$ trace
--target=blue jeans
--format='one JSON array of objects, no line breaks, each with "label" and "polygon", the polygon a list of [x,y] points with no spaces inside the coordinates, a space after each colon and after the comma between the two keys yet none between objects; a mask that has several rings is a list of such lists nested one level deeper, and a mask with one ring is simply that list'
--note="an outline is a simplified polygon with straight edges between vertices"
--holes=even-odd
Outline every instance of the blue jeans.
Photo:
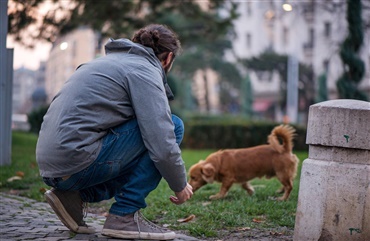
[{"label": "blue jeans", "polygon": [[[61,190],[79,190],[81,197],[84,202],[97,202],[110,199],[114,197],[116,201],[112,205],[109,211],[110,213],[122,216],[146,207],[145,197],[157,187],[162,177],[149,156],[148,151],[145,146],[136,119],[133,119],[117,127],[110,129],[109,133],[103,138],[103,144],[100,152],[96,160],[87,168],[73,175],[65,180],[61,178],[43,178],[46,184]],[[174,130],[176,138],[176,142],[180,145],[183,137],[184,127],[182,120],[178,117],[172,114],[172,120],[174,124]]]}]

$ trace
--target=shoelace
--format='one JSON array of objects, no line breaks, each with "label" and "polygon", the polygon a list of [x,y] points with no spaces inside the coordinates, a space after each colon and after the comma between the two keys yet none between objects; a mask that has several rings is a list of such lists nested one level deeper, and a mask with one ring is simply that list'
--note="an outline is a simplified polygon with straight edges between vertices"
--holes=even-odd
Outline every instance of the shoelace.
[{"label": "shoelace", "polygon": [[88,209],[88,203],[86,202],[81,202],[82,209],[81,212],[82,210],[82,215],[83,217],[80,224],[77,225],[82,226],[86,226],[87,228],[87,225],[85,221],[83,219],[87,217]]},{"label": "shoelace", "polygon": [[139,233],[140,231],[139,219],[140,220],[141,220],[143,224],[150,227],[158,230],[163,231],[162,228],[156,225],[147,219],[138,211],[134,213],[134,219],[135,221],[138,225]]},{"label": "shoelace", "polygon": [[83,218],[86,218],[87,217],[88,209],[88,203],[87,202],[83,202],[82,205]]}]

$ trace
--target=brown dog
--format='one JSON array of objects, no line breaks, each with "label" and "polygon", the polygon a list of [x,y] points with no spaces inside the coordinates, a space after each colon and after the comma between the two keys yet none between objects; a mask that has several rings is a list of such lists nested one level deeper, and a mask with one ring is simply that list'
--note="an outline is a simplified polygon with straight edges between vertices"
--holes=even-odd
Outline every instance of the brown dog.
[{"label": "brown dog", "polygon": [[222,185],[219,193],[209,197],[213,200],[222,198],[226,196],[229,189],[235,183],[240,183],[250,196],[254,193],[254,188],[247,182],[257,177],[261,178],[265,176],[269,178],[276,176],[283,186],[279,191],[285,194],[277,200],[287,200],[293,188],[293,181],[296,175],[297,167],[299,160],[292,152],[293,145],[292,141],[295,134],[295,129],[287,125],[281,125],[274,128],[268,138],[268,144],[248,148],[220,150],[220,151],[210,154],[205,161],[201,160],[190,168],[189,173],[190,179],[189,183],[193,188],[194,192],[201,187],[208,183],[212,183],[215,181],[221,182]]}]

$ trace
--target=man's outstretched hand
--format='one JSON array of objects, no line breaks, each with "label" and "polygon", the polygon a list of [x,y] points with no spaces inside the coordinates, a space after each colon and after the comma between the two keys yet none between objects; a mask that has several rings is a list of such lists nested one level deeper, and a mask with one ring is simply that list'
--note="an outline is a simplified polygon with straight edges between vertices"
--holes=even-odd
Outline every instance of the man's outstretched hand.
[{"label": "man's outstretched hand", "polygon": [[193,193],[192,189],[193,189],[191,185],[187,183],[187,184],[183,190],[179,192],[175,192],[176,198],[175,196],[171,196],[170,199],[171,202],[177,205],[179,205],[183,203],[192,197]]}]

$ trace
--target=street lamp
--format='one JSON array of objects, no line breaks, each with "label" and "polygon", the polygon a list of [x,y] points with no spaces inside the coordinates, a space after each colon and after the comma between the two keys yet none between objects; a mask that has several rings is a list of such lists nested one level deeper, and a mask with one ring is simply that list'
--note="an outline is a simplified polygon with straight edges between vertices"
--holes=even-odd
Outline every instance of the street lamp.
[{"label": "street lamp", "polygon": [[66,42],[62,42],[60,45],[60,49],[62,50],[66,50],[68,47],[68,43]]},{"label": "street lamp", "polygon": [[292,5],[288,3],[284,3],[282,6],[283,10],[287,12],[289,12],[293,10]]}]

